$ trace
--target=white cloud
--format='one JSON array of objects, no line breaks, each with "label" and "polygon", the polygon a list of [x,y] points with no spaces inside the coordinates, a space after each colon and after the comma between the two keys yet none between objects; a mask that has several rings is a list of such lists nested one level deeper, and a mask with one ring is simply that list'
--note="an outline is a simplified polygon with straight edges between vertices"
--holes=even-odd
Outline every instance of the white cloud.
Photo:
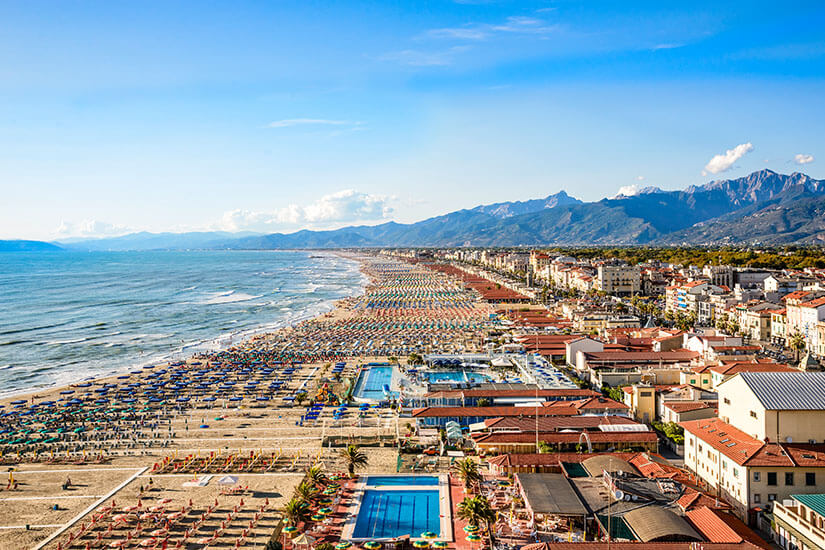
[{"label": "white cloud", "polygon": [[803,154],[796,154],[793,161],[797,164],[802,165],[810,163],[815,160],[813,155]]},{"label": "white cloud", "polygon": [[743,144],[738,145],[732,149],[727,150],[724,154],[719,154],[712,157],[705,167],[702,173],[703,175],[712,174],[716,174],[730,170],[736,162],[746,154],[754,149],[752,143],[748,142]]},{"label": "white cloud", "polygon": [[638,195],[641,189],[635,184],[624,186],[620,187],[617,194],[610,198],[615,198],[623,196],[628,197]]},{"label": "white cloud", "polygon": [[64,221],[63,220],[55,232],[58,238],[97,238],[119,236],[132,232],[133,229],[123,225],[113,224],[96,220],[83,220],[79,222]]},{"label": "white cloud", "polygon": [[353,122],[342,120],[319,119],[309,118],[295,118],[293,119],[285,119],[271,122],[266,126],[270,128],[283,128],[296,126],[313,125],[330,125],[334,126],[355,125],[361,124],[358,122]]},{"label": "white cloud", "polygon": [[640,175],[635,178],[637,181],[641,181],[645,180],[645,176]]},{"label": "white cloud", "polygon": [[544,19],[521,16],[512,16],[507,18],[502,23],[492,24],[469,23],[458,27],[437,28],[427,31],[418,38],[433,38],[467,40],[485,40],[501,34],[518,34],[545,35],[558,30],[560,26],[548,24]]},{"label": "white cloud", "polygon": [[350,223],[380,220],[389,217],[393,211],[390,205],[391,197],[369,194],[349,189],[326,195],[314,202],[304,206],[292,204],[273,211],[262,212],[238,209],[226,212],[217,227],[227,231],[251,230],[256,231],[274,231],[296,229],[304,227],[324,228],[343,223]]}]

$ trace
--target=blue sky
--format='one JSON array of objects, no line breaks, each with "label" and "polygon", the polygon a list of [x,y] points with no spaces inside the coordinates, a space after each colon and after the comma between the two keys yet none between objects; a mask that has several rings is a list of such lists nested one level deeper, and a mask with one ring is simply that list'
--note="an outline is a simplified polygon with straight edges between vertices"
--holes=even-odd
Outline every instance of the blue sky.
[{"label": "blue sky", "polygon": [[540,197],[562,190],[589,201],[651,184],[671,190],[765,168],[822,177],[825,158],[825,6],[820,2],[689,2],[680,7],[667,2],[314,2],[297,2],[3,2],[0,11],[0,238],[56,238],[111,235],[131,231],[235,230],[288,231],[394,220],[407,222],[483,203]]}]

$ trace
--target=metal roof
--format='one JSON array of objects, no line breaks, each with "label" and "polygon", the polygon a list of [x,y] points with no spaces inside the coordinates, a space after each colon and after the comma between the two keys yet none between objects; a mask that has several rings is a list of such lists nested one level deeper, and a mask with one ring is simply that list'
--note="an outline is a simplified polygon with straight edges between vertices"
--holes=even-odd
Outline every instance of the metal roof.
[{"label": "metal roof", "polygon": [[825,373],[819,372],[745,372],[738,374],[741,378],[753,392],[760,403],[768,410],[825,410]]},{"label": "metal roof", "polygon": [[821,516],[825,516],[825,494],[793,494],[790,496]]},{"label": "metal roof", "polygon": [[526,503],[534,513],[554,515],[573,516],[586,516],[587,510],[564,475],[551,473],[520,473],[516,475],[519,483],[522,487]]}]

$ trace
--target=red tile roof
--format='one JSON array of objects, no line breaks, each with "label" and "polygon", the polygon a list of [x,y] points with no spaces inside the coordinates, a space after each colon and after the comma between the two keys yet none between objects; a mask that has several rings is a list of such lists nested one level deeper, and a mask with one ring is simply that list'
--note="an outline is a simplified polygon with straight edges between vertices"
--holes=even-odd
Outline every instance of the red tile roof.
[{"label": "red tile roof", "polygon": [[[415,409],[412,413],[413,418],[456,417],[478,417],[482,418],[499,417],[532,417],[536,416],[537,407],[515,407],[493,406],[491,407],[430,407]],[[571,416],[579,414],[578,410],[570,406],[558,406],[556,407],[538,407],[538,416]]]},{"label": "red tile roof", "polygon": [[[698,546],[693,543],[685,542],[650,542],[646,543],[636,542],[603,542],[589,541],[587,542],[552,542],[529,544],[521,547],[521,550],[692,550]],[[733,543],[718,543],[704,542],[697,545],[704,550],[758,550],[761,548],[749,542]]]},{"label": "red tile roof", "polygon": [[[592,431],[587,433],[592,443],[652,443],[658,440],[657,434],[653,431],[641,432],[600,432]],[[490,433],[475,434],[471,437],[478,443],[491,444],[534,443],[536,439],[536,434],[529,432],[514,433],[510,432],[494,432]],[[539,433],[539,440],[549,443],[578,443],[582,432],[556,432],[554,433]]]},{"label": "red tile roof", "polygon": [[681,413],[704,409],[716,408],[716,405],[713,405],[706,402],[696,401],[684,402],[677,401],[673,402],[665,402],[663,406],[677,413]]},{"label": "red tile roof", "polygon": [[825,444],[778,443],[772,442],[762,442],[756,439],[718,418],[688,421],[680,423],[683,428],[697,437],[738,464],[745,466],[773,466],[825,468]]},{"label": "red tile roof", "polygon": [[772,547],[762,539],[738,518],[727,512],[716,510],[706,507],[700,507],[685,514],[688,520],[709,542],[724,543],[736,543],[749,542],[766,549]]}]

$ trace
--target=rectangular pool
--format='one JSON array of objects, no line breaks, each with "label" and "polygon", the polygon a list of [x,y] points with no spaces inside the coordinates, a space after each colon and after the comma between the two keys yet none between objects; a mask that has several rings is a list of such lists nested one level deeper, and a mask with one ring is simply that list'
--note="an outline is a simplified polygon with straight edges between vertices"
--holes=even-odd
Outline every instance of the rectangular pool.
[{"label": "rectangular pool", "polygon": [[405,476],[401,475],[391,476],[375,476],[371,475],[367,477],[366,487],[396,486],[427,486],[438,487],[439,481],[437,477],[433,476]]},{"label": "rectangular pool", "polygon": [[[355,396],[364,399],[379,401],[387,398],[383,390],[384,385],[391,386],[393,374],[393,366],[373,366],[368,369],[362,370],[359,376],[354,393]],[[390,392],[390,397],[397,397],[397,392]]]},{"label": "rectangular pool", "polygon": [[438,489],[430,490],[373,490],[367,489],[364,493],[352,537],[360,539],[373,538],[393,538],[408,535],[412,538],[418,538],[425,531],[440,532],[439,495]]},{"label": "rectangular pool", "polygon": [[479,383],[489,381],[490,377],[484,374],[460,370],[455,371],[433,371],[427,373],[427,379],[430,383],[449,382],[468,382]]},{"label": "rectangular pool", "polygon": [[449,541],[453,539],[449,485],[449,478],[446,474],[434,475],[372,475],[362,476],[356,486],[355,496],[341,535],[342,539],[357,543],[369,540],[391,540],[406,536],[412,539],[420,539],[422,534],[429,531],[437,534],[438,540]]}]

